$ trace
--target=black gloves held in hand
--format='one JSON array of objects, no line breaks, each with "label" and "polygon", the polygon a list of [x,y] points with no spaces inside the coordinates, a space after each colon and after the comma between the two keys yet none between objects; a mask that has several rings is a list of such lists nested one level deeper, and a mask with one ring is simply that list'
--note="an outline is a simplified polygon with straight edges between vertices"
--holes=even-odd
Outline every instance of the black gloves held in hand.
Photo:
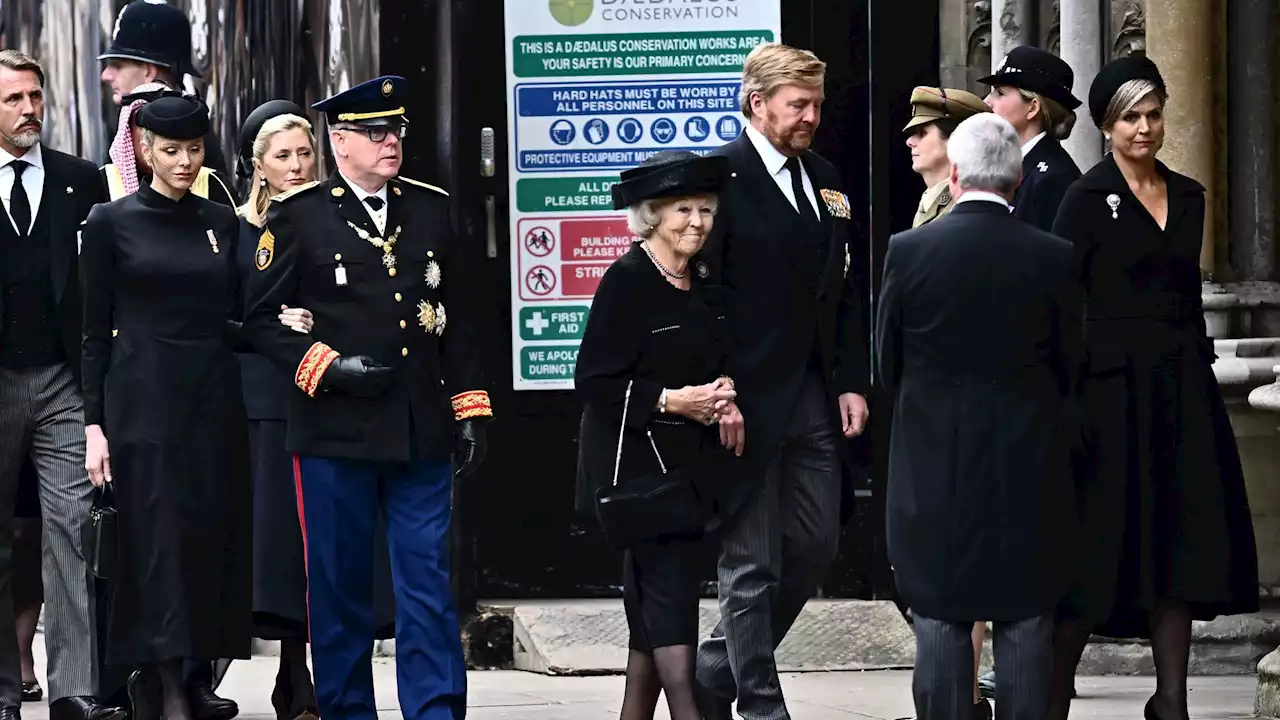
[{"label": "black gloves held in hand", "polygon": [[386,393],[395,381],[395,372],[392,368],[376,364],[372,359],[366,356],[341,356],[334,360],[325,371],[321,380],[321,389],[338,392],[365,399],[374,399]]},{"label": "black gloves held in hand", "polygon": [[466,476],[472,474],[482,462],[486,453],[487,445],[484,426],[478,421],[470,419],[459,421],[458,426],[459,435],[454,457],[455,476]]}]

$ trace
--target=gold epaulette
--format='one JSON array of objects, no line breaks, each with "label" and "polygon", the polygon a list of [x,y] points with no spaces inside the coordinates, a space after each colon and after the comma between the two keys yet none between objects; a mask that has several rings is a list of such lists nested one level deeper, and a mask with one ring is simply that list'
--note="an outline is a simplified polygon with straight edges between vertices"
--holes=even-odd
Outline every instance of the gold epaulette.
[{"label": "gold epaulette", "polygon": [[493,416],[489,397],[487,391],[474,390],[457,394],[451,398],[451,404],[455,414],[455,419],[459,421],[476,417],[489,417]]},{"label": "gold epaulette", "polygon": [[282,202],[292,197],[314,188],[320,185],[320,181],[316,180],[302,185],[274,196],[272,200],[276,202]]},{"label": "gold epaulette", "polygon": [[398,176],[397,179],[401,181],[427,189],[438,193],[447,197],[450,194],[442,188],[402,176]]}]

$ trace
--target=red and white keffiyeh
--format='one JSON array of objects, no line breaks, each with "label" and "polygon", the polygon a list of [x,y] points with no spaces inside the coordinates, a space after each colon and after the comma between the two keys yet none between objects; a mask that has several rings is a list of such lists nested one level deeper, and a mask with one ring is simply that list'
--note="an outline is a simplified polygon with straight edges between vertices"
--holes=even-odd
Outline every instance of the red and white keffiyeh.
[{"label": "red and white keffiyeh", "polygon": [[[119,174],[126,194],[131,194],[137,191],[139,185],[137,167],[133,144],[131,119],[134,112],[147,101],[143,99],[137,99],[121,108],[116,135],[109,149],[109,155]],[[147,83],[132,89],[131,94],[144,93],[164,90],[168,86],[158,83]]]}]

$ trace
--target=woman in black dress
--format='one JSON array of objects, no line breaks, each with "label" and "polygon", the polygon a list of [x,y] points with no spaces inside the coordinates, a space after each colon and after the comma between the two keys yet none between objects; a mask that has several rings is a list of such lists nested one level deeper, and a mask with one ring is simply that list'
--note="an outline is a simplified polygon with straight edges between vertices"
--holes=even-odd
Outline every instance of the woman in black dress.
[{"label": "woman in black dress", "polygon": [[[690,258],[701,248],[713,224],[717,191],[728,171],[723,157],[701,158],[690,152],[663,152],[624,174],[613,190],[615,209],[628,208],[630,229],[641,239],[606,271],[595,294],[577,359],[575,384],[584,405],[581,434],[579,508],[594,507],[595,490],[613,485],[616,461],[618,485],[666,470],[708,467],[696,474],[702,502],[713,503],[710,467],[722,445],[741,455],[744,444],[742,417],[735,404],[732,381],[721,373],[725,351],[720,315],[702,299],[706,293],[693,293]],[[624,603],[631,637],[622,720],[652,720],[660,690],[665,693],[672,720],[696,720],[700,717],[693,692],[699,586],[696,564],[702,555],[702,531],[657,537],[624,549]],[[625,406],[625,437],[618,447]]]},{"label": "woman in black dress", "polygon": [[[318,716],[314,686],[307,663],[308,620],[306,599],[307,583],[292,456],[285,449],[288,397],[298,391],[290,378],[257,353],[244,349],[236,354],[240,363],[244,404],[248,415],[253,484],[254,557],[253,592],[254,637],[280,642],[280,662],[271,699],[278,720],[313,720]],[[272,198],[315,180],[315,143],[310,124],[300,105],[280,99],[266,102],[251,112],[242,129],[239,162],[241,176],[250,181],[247,202],[240,208],[240,236],[237,261],[242,276],[253,271],[256,246]],[[389,556],[385,540],[375,544],[375,636],[380,639],[394,638],[394,605]],[[297,319],[282,308],[281,323],[305,334],[310,328],[311,314]]]},{"label": "woman in black dress", "polygon": [[1064,608],[1051,718],[1067,718],[1070,682],[1090,631],[1112,637],[1151,637],[1157,673],[1157,691],[1146,707],[1146,718],[1187,719],[1186,678],[1192,621],[1258,610],[1256,549],[1242,471],[1227,413],[1212,368],[1215,353],[1204,323],[1198,262],[1205,214],[1204,189],[1198,182],[1174,172],[1156,159],[1164,138],[1165,85],[1155,64],[1144,57],[1127,57],[1111,63],[1098,74],[1089,93],[1090,113],[1112,142],[1112,153],[1069,188],[1053,230],[1073,243],[1084,309],[1088,360],[1080,385],[1088,442],[1078,499],[1083,527],[1079,580]]},{"label": "woman in black dress", "polygon": [[[236,254],[238,227],[233,210],[189,193],[203,163],[203,138],[209,127],[207,108],[188,97],[164,97],[144,105],[136,116],[152,181],[125,198],[93,208],[83,228],[81,270],[84,299],[83,362],[87,469],[95,484],[112,481],[119,515],[119,556],[107,632],[107,660],[109,664],[156,669],[162,691],[162,716],[167,720],[191,720],[192,714],[182,676],[182,662],[250,657],[251,591],[251,493],[245,412],[239,393],[226,391],[240,385],[239,369],[233,352],[241,309]],[[131,686],[135,718],[151,700]]]}]

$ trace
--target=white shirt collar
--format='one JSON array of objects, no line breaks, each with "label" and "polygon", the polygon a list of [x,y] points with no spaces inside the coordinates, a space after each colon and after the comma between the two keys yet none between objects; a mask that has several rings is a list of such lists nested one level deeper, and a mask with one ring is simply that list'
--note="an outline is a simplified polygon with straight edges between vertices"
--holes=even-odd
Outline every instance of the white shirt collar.
[{"label": "white shirt collar", "polygon": [[1021,146],[1023,158],[1025,158],[1041,139],[1045,137],[1046,131],[1042,131]]},{"label": "white shirt collar", "polygon": [[748,123],[745,128],[745,132],[760,156],[770,176],[774,176],[781,172],[789,158],[779,152],[765,136],[752,125]]},{"label": "white shirt collar", "polygon": [[[43,162],[40,143],[36,143],[20,158],[28,162],[31,166],[43,169]],[[8,166],[13,160],[18,159],[2,148],[0,148],[0,167]]]},{"label": "white shirt collar", "polygon": [[364,203],[365,198],[373,196],[383,200],[384,204],[387,200],[387,189],[385,183],[376,193],[368,193],[339,170],[339,174],[350,189],[355,194],[357,199]]},{"label": "white shirt collar", "polygon": [[971,190],[964,192],[955,202],[956,205],[968,202],[984,201],[997,203],[1009,209],[1009,204],[1007,200],[999,195],[991,192],[978,190]]}]

